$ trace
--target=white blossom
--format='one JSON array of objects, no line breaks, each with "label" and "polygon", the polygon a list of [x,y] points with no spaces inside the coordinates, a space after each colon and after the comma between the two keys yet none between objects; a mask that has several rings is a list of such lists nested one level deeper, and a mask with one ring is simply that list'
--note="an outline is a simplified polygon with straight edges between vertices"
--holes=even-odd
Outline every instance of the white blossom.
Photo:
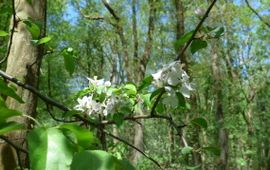
[{"label": "white blossom", "polygon": [[[190,91],[194,90],[189,82],[189,77],[187,73],[182,69],[181,64],[178,60],[167,65],[166,65],[156,73],[152,74],[154,81],[155,85],[159,87],[164,87],[166,91],[167,92],[171,94],[171,95],[177,91],[182,93],[184,97],[190,98]],[[182,87],[179,89],[175,88],[174,90],[172,87]]]},{"label": "white blossom", "polygon": [[111,82],[110,81],[106,81],[103,79],[98,80],[97,77],[98,76],[94,76],[93,80],[92,78],[86,78],[89,80],[89,84],[96,86],[103,86],[107,87],[111,86]]},{"label": "white blossom", "polygon": [[108,116],[106,115],[115,113],[116,109],[116,107],[119,103],[119,100],[115,97],[114,96],[110,97],[110,98],[106,100],[104,107],[105,105],[105,107],[103,111],[104,116]]},{"label": "white blossom", "polygon": [[101,104],[92,99],[93,98],[92,94],[91,96],[84,96],[83,98],[79,98],[77,99],[78,105],[75,106],[74,109],[80,111],[87,113],[88,115],[92,115],[91,114],[99,112],[101,109]]}]

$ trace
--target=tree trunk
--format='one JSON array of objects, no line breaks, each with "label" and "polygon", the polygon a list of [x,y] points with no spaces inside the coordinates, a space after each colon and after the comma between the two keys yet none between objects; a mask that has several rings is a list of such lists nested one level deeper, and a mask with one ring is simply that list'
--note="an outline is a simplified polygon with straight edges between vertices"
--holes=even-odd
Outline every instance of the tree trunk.
[{"label": "tree trunk", "polygon": [[[32,39],[31,35],[28,31],[23,21],[30,18],[36,21],[40,21],[44,22],[45,18],[46,10],[46,1],[42,0],[34,0],[31,4],[26,0],[15,0],[16,22],[17,23],[13,37],[13,42],[11,45],[11,49],[10,53],[8,57],[6,73],[12,76],[17,78],[22,81],[33,86],[34,87],[38,87],[38,82],[39,72],[42,55],[42,48],[33,45],[31,41]],[[37,97],[32,93],[27,90],[17,87],[17,94],[22,97],[25,103],[21,104],[11,98],[7,98],[6,102],[7,106],[11,109],[15,109],[21,112],[30,116],[34,116],[37,103]],[[15,170],[13,169],[19,165],[18,158],[14,150],[9,145],[5,144],[1,144],[0,148],[1,150],[0,161],[1,159],[0,168],[2,170]],[[26,146],[25,140],[26,134],[26,130],[22,130],[8,134],[7,137],[13,142],[17,145],[25,148]],[[16,121],[25,124],[26,127],[30,128],[30,121],[21,117],[16,119]],[[27,167],[27,156],[24,154],[20,154],[20,158],[22,166]],[[42,34],[45,34],[45,29],[41,30]]]},{"label": "tree trunk", "polygon": [[138,68],[137,81],[135,82],[140,82],[143,78],[145,74],[146,68],[151,55],[152,46],[153,40],[153,36],[155,28],[156,9],[156,0],[148,0],[149,8],[148,26],[147,40],[145,44],[144,51],[143,55],[138,64]]},{"label": "tree trunk", "polygon": [[220,71],[220,67],[221,67],[220,63],[216,49],[219,48],[215,44],[212,48],[212,72],[214,84],[213,82],[213,89],[216,103],[215,104],[215,113],[217,124],[218,134],[218,138],[221,151],[220,156],[220,162],[218,168],[220,170],[226,170],[227,168],[228,154],[228,135],[227,131],[224,126],[224,115],[222,101],[222,83]]}]

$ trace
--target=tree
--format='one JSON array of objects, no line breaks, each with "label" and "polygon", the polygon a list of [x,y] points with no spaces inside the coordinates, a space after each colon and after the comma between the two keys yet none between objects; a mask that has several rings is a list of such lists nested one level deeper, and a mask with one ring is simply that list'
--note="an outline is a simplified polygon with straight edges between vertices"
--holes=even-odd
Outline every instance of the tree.
[{"label": "tree", "polygon": [[[8,56],[6,72],[12,76],[20,78],[22,82],[26,83],[34,87],[38,87],[38,80],[40,68],[41,61],[43,54],[43,50],[42,46],[34,45],[32,42],[33,39],[37,39],[43,37],[45,34],[45,29],[46,1],[38,0],[32,1],[22,0],[14,0],[13,3],[13,19],[10,26],[15,28],[11,34],[13,35],[9,45],[10,45],[10,51]],[[20,87],[17,87],[17,94],[22,97],[24,102],[23,104],[11,98],[7,98],[6,101],[7,106],[11,109],[15,109],[21,112],[26,115],[28,115],[24,117],[17,118],[14,120],[23,124],[28,128],[31,128],[30,120],[26,117],[29,116],[34,118],[36,114],[37,96],[29,91]],[[27,158],[25,153],[17,154],[13,148],[6,144],[1,144],[1,165],[0,169],[12,169],[16,168],[18,164],[27,165]],[[21,131],[10,133],[8,136],[9,140],[20,146],[26,147],[25,139],[27,130],[21,130]],[[40,28],[33,22],[41,22],[42,26]],[[21,160],[21,162],[17,162],[17,160]]]}]

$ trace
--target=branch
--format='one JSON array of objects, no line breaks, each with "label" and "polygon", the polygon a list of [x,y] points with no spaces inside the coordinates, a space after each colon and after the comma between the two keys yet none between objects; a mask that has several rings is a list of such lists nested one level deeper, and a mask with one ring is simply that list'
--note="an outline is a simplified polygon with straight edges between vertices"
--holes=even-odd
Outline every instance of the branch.
[{"label": "branch", "polygon": [[[28,90],[39,97],[41,99],[48,105],[51,105],[56,107],[65,112],[70,111],[70,109],[54,100],[49,97],[42,94],[35,88],[34,87],[27,84],[25,84],[21,82],[15,78],[7,74],[1,70],[0,71],[0,76],[18,85],[19,86]],[[130,120],[135,121],[139,119],[154,119],[152,118],[164,119],[168,121],[171,125],[177,129],[185,127],[187,125],[180,125],[180,126],[175,123],[172,118],[164,115],[158,115],[152,114],[154,115],[145,115],[129,117],[125,117],[124,120]],[[106,120],[101,121],[99,124],[97,123],[92,122],[86,118],[83,117],[79,115],[74,115],[74,117],[95,127],[99,127],[100,125],[115,124],[115,122],[114,121]],[[53,119],[57,121],[66,121],[64,120],[60,120],[52,116]],[[52,114],[49,110],[49,114],[52,115]],[[156,108],[154,107],[151,109],[153,110]],[[155,103],[157,103],[158,100],[157,99]]]},{"label": "branch", "polygon": [[182,49],[180,53],[176,59],[176,60],[180,60],[180,56],[182,56],[193,40],[196,34],[199,30],[203,23],[205,21],[209,14],[212,8],[216,2],[218,0],[213,0],[212,3],[211,3],[203,17],[199,23],[196,27],[191,37],[185,45],[183,49]]},{"label": "branch", "polygon": [[[178,131],[179,131],[179,129],[183,128],[187,125],[185,124],[181,125],[177,125],[173,120],[172,117],[167,116],[163,115],[159,115],[153,114],[155,115],[142,115],[129,117],[125,117],[124,120],[128,120],[135,121],[141,119],[162,119],[167,120],[170,124],[171,125]],[[104,125],[115,124],[115,122],[110,120],[104,120],[100,123]]]},{"label": "branch", "polygon": [[116,14],[114,10],[106,0],[102,0],[102,2],[107,9],[114,18],[115,20],[119,21],[120,19],[120,17]]},{"label": "branch", "polygon": [[0,76],[12,82],[25,89],[26,89],[35,94],[46,103],[50,104],[64,111],[69,111],[70,109],[54,100],[49,97],[42,94],[35,88],[34,87],[27,84],[23,83],[17,79],[5,73],[4,71],[0,70]]},{"label": "branch", "polygon": [[19,147],[19,146],[16,145],[6,137],[2,135],[0,135],[0,138],[10,145],[17,151],[24,152],[22,153],[28,154],[28,151],[24,149]]},{"label": "branch", "polygon": [[12,26],[11,33],[9,41],[8,50],[6,55],[0,62],[0,64],[4,63],[7,59],[10,53],[12,44],[13,42],[13,37],[15,30],[16,25],[17,27],[16,14],[15,5],[14,1],[16,0],[12,0],[12,4],[13,18],[13,24]]},{"label": "branch", "polygon": [[145,153],[135,146],[131,144],[125,140],[118,137],[106,131],[104,131],[105,134],[113,138],[118,140],[119,141],[120,141],[125,144],[136,150],[144,156],[155,164],[161,169],[163,169],[161,166],[156,160],[149,156]]},{"label": "branch", "polygon": [[248,7],[261,21],[262,22],[267,26],[270,28],[270,23],[266,22],[263,17],[261,17],[257,11],[249,4],[248,0],[245,0],[246,3]]}]

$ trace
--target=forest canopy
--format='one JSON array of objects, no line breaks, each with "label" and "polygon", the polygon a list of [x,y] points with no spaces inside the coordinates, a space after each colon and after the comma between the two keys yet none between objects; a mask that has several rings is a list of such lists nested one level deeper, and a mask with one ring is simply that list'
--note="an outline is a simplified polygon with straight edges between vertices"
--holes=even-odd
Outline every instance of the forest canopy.
[{"label": "forest canopy", "polygon": [[0,170],[28,169],[35,170],[131,170],[139,169],[146,170],[158,169],[171,170],[234,170],[270,169],[270,60],[269,56],[270,34],[270,0],[219,0],[63,0],[0,0]]}]

